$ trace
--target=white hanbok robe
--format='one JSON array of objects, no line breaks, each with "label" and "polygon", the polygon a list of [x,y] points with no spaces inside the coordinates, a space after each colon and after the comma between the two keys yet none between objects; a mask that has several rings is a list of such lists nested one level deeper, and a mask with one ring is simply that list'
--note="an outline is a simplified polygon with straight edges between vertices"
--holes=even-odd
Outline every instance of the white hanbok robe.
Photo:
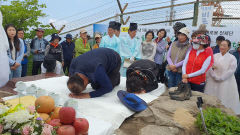
[{"label": "white hanbok robe", "polygon": [[100,43],[99,47],[108,48],[112,49],[118,53],[119,53],[120,43],[120,39],[114,35],[113,36],[111,39],[109,35],[107,35],[105,36],[101,39],[101,43]]},{"label": "white hanbok robe", "polygon": [[120,37],[121,44],[120,47],[120,54],[122,62],[122,65],[120,70],[121,76],[126,76],[126,69],[128,68],[123,67],[124,58],[125,59],[129,59],[133,57],[138,60],[139,59],[141,59],[141,52],[140,48],[141,46],[141,42],[139,38],[138,40],[135,36],[133,39],[128,35],[126,36],[124,36]]},{"label": "white hanbok robe", "polygon": [[215,96],[220,99],[222,103],[225,107],[230,108],[237,114],[240,114],[240,106],[239,97],[236,80],[235,79],[234,73],[237,67],[237,63],[236,59],[232,54],[228,53],[224,55],[220,54],[222,53],[218,53],[214,55],[214,66],[217,67],[213,70],[212,68],[208,71],[207,76],[207,80],[205,89],[204,93],[208,94],[209,95]]},{"label": "white hanbok robe", "polygon": [[4,29],[2,25],[2,14],[0,10],[0,66],[1,64],[0,69],[0,88],[2,87],[8,82],[9,78],[10,70],[9,63],[9,59],[7,53],[8,48],[9,50],[9,44],[7,36]]}]

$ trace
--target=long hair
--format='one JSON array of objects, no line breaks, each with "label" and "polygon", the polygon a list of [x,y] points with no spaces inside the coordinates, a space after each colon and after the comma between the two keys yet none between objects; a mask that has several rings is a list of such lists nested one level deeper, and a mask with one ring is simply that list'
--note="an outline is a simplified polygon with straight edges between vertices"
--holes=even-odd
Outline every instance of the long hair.
[{"label": "long hair", "polygon": [[13,48],[13,46],[10,38],[7,32],[7,29],[11,27],[13,27],[16,31],[16,35],[14,37],[14,41],[13,41],[16,51],[19,51],[20,49],[20,41],[17,35],[17,31],[16,27],[12,24],[9,24],[5,26],[5,31],[7,35],[9,43],[9,47],[11,51]]},{"label": "long hair", "polygon": [[144,78],[137,74],[138,73],[132,72],[127,79],[126,83],[127,91],[132,93],[136,92],[140,92],[143,88],[144,90],[144,86],[146,86],[147,82],[148,81],[144,80]]}]

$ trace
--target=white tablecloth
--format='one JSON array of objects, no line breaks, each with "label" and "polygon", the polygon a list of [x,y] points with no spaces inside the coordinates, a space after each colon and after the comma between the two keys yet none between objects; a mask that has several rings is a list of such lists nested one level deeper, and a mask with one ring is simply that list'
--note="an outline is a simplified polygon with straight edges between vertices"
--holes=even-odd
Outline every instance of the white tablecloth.
[{"label": "white tablecloth", "polygon": [[[125,119],[134,114],[134,112],[133,112],[124,106],[120,101],[117,96],[117,92],[120,90],[125,90],[125,88],[126,78],[122,76],[120,85],[114,88],[114,90],[110,93],[106,94],[101,97],[88,99],[74,99],[78,102],[77,117],[83,117],[88,119],[90,126],[89,131],[89,135],[109,135],[113,134],[114,130],[119,128]],[[28,82],[26,82],[27,86],[30,86],[31,84],[35,84],[36,86],[46,90],[49,92],[53,92],[57,93],[61,95],[61,99],[60,104],[63,105],[66,100],[70,99],[68,96],[70,92],[69,91],[66,84],[68,77],[64,76],[62,77],[58,77]],[[137,95],[148,103],[156,99],[165,91],[165,87],[163,84],[159,84],[159,88],[149,93],[139,95]],[[85,92],[89,92],[92,91],[91,87],[89,84]]]}]

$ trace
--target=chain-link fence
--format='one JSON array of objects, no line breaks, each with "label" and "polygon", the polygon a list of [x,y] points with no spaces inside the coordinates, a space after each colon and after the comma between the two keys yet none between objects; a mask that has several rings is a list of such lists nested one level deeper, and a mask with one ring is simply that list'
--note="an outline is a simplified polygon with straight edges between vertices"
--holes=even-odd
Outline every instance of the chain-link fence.
[{"label": "chain-link fence", "polygon": [[[85,28],[91,36],[93,33],[93,24],[98,23],[104,24],[108,24],[108,22],[113,20],[118,21],[120,20],[120,15],[123,15],[123,21],[130,17],[129,22],[135,22],[139,24],[146,25],[168,26],[174,24],[174,22],[179,21],[184,22],[186,25],[191,26],[193,25],[194,15],[194,11],[197,10],[194,6],[198,1],[199,3],[198,8],[203,5],[210,5],[214,6],[213,26],[222,27],[229,26],[233,26],[240,25],[240,0],[212,0],[196,1],[190,0],[186,1],[180,0],[170,0],[161,2],[157,1],[150,4],[147,3],[142,0],[135,1],[142,4],[137,4],[129,5],[126,10],[123,14],[116,14],[119,12],[114,6],[96,13],[76,20],[71,22],[67,23],[65,29],[60,35],[64,35],[70,33],[74,35],[78,34],[81,28]],[[156,5],[155,8],[147,8],[155,4]],[[134,9],[142,8],[139,10],[134,10]],[[127,3],[127,0],[124,1]]]}]

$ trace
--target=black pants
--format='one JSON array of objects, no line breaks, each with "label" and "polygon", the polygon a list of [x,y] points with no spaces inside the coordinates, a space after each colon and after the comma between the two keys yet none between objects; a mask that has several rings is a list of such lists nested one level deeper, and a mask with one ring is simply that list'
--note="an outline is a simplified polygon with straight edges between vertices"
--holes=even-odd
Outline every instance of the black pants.
[{"label": "black pants", "polygon": [[191,87],[191,90],[200,92],[204,93],[205,83],[199,84],[201,85],[190,83],[189,83]]},{"label": "black pants", "polygon": [[42,61],[33,61],[32,74],[33,75],[37,75],[39,70],[41,71],[41,64],[44,62]]},{"label": "black pants", "polygon": [[159,71],[157,75],[158,82],[165,83],[166,79],[167,79],[164,74],[165,74],[166,66],[166,65],[164,62],[162,65],[158,64],[157,65]]},{"label": "black pants", "polygon": [[237,84],[239,96],[240,98],[240,74],[235,74],[235,76]]},{"label": "black pants", "polygon": [[[108,74],[108,76],[112,84],[113,88],[116,86],[118,86],[120,83],[120,74],[121,62],[121,58],[119,54],[117,53],[116,52],[117,58],[117,65],[115,69]],[[100,85],[96,83],[91,83],[91,85],[93,89],[97,89],[100,88]]]},{"label": "black pants", "polygon": [[68,74],[69,72],[69,70],[71,63],[72,60],[68,61],[64,61],[64,63],[63,70],[66,75],[66,69]]}]

